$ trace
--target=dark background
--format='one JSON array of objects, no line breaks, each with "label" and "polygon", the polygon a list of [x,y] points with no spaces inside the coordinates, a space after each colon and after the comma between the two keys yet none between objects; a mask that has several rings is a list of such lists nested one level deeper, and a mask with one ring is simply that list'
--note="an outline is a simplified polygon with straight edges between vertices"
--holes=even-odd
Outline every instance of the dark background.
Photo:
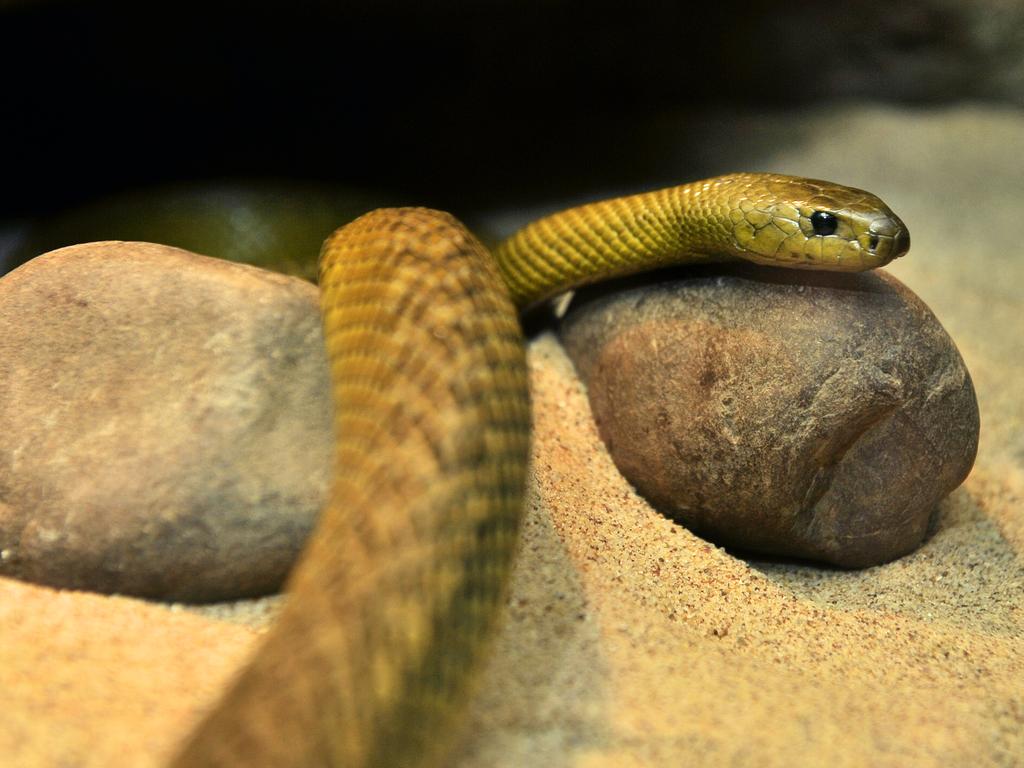
[{"label": "dark background", "polygon": [[3,148],[0,223],[42,216],[106,195],[172,181],[235,178],[277,178],[325,181],[396,194],[409,201],[464,211],[581,193],[592,186],[613,187],[681,180],[659,162],[658,147],[668,141],[685,152],[686,130],[665,137],[659,118],[712,106],[727,110],[732,105],[778,108],[848,99],[886,100],[924,104],[965,98],[1021,101],[1020,13],[995,2],[826,3],[814,2],[677,3],[642,0],[638,2],[377,2],[203,3],[21,2],[3,8],[0,0],[0,71],[4,72],[0,143]]}]

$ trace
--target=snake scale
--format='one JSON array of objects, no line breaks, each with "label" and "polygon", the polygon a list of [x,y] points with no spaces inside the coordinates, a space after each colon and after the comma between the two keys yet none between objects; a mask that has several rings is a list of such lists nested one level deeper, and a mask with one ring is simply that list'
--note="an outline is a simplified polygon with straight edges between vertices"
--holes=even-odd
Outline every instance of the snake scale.
[{"label": "snake scale", "polygon": [[861,271],[882,265],[909,249],[908,229],[879,198],[866,192],[816,180],[765,174],[736,174],[586,205],[537,220],[497,247],[492,255],[452,215],[421,208],[375,210],[336,231],[323,245],[320,260],[321,309],[332,378],[337,458],[332,496],[289,582],[290,596],[277,623],[227,693],[186,740],[171,764],[180,768],[254,766],[437,766],[449,746],[504,600],[519,527],[529,445],[530,413],[524,347],[516,310],[586,282],[679,263],[734,259],[801,268]]}]

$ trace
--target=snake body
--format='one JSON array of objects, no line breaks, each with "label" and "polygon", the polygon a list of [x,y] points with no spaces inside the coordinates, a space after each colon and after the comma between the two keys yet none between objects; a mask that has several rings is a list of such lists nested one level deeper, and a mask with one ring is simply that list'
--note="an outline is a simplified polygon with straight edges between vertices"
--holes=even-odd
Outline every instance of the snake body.
[{"label": "snake body", "polygon": [[323,245],[320,261],[321,308],[333,386],[337,455],[333,494],[289,583],[290,597],[277,623],[226,695],[185,742],[172,764],[179,768],[209,766],[435,766],[446,752],[504,599],[518,532],[529,445],[530,412],[524,351],[516,310],[581,283],[677,263],[738,258],[793,267],[860,270],[882,265],[909,249],[908,230],[883,202],[866,192],[819,181],[764,174],[737,174],[587,205],[540,219],[497,247],[493,256],[450,214],[418,208],[374,210],[337,231]]}]

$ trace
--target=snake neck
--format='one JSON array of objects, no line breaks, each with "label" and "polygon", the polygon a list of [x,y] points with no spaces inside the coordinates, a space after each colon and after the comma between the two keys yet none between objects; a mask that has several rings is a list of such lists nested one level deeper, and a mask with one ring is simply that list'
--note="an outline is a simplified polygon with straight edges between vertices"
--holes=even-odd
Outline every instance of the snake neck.
[{"label": "snake neck", "polygon": [[494,256],[516,306],[522,308],[584,284],[671,265],[737,259],[732,221],[729,189],[743,184],[748,174],[733,174],[715,178],[575,207],[532,222],[495,247]]}]

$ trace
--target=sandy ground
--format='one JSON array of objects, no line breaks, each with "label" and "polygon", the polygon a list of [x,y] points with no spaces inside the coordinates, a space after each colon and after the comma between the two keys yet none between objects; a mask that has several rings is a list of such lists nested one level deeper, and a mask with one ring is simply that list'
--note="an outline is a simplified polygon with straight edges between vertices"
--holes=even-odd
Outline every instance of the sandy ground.
[{"label": "sandy ground", "polygon": [[[983,432],[976,467],[966,483],[939,507],[934,533],[918,551],[891,564],[858,572],[740,559],[660,517],[632,492],[601,449],[582,388],[552,336],[541,336],[531,347],[536,427],[532,490],[508,615],[452,765],[478,766],[953,766],[1024,765],[1024,410],[1020,398],[1024,363],[1023,266],[1019,222],[1024,193],[1024,113],[968,107],[931,112],[855,106],[845,110],[706,121],[684,157],[666,156],[666,175],[681,179],[742,168],[818,176],[872,189],[893,206],[913,231],[913,251],[891,270],[929,303],[959,346],[977,385]],[[0,580],[0,764],[16,766],[157,765],[246,656],[269,613],[266,601],[194,612],[120,599],[54,591]]]}]

